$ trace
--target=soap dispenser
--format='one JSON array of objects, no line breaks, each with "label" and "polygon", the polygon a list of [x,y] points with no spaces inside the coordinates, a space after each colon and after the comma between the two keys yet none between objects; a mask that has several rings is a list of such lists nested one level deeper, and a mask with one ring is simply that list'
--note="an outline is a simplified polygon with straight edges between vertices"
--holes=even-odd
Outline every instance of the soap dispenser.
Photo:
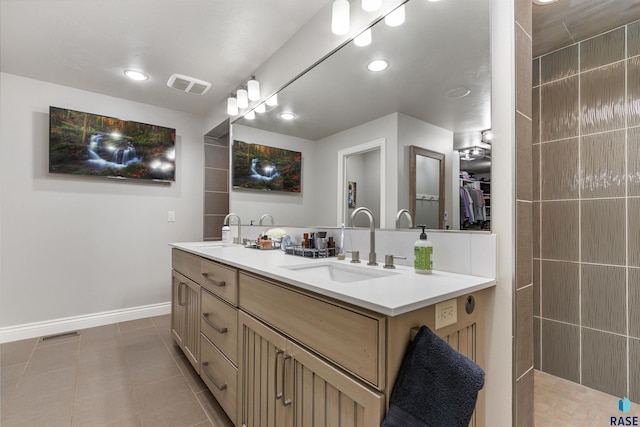
[{"label": "soap dispenser", "polygon": [[433,266],[432,256],[433,254],[433,246],[432,242],[428,241],[425,231],[426,225],[418,225],[422,230],[418,240],[414,244],[414,256],[415,254],[414,266],[415,272],[421,274],[431,274]]}]

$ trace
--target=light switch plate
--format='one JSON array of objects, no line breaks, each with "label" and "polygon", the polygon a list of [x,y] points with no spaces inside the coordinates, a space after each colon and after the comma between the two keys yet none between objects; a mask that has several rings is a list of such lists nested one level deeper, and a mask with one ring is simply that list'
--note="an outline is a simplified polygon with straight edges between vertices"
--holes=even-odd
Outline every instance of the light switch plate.
[{"label": "light switch plate", "polygon": [[436,304],[435,307],[435,330],[457,323],[457,299],[452,299]]},{"label": "light switch plate", "polygon": [[168,222],[175,222],[175,211],[168,211]]}]

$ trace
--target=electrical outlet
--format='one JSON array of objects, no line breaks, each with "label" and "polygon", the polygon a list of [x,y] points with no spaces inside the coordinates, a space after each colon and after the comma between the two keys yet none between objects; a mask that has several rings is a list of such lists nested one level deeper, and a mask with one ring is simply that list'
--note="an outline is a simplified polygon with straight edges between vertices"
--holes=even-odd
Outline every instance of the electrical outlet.
[{"label": "electrical outlet", "polygon": [[175,211],[168,211],[168,222],[175,222]]},{"label": "electrical outlet", "polygon": [[457,323],[457,299],[452,299],[436,304],[435,307],[435,330]]}]

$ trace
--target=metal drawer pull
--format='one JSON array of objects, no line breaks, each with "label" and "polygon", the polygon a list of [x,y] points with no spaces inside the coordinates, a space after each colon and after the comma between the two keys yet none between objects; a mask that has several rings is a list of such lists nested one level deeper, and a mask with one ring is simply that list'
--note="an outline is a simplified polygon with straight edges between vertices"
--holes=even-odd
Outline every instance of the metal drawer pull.
[{"label": "metal drawer pull", "polygon": [[[274,377],[275,390],[275,394],[276,400],[280,399],[283,395],[283,393],[282,392],[278,392],[278,361],[279,355],[284,353],[284,351],[276,348],[275,353]],[[284,382],[283,385],[284,387]]]},{"label": "metal drawer pull", "polygon": [[292,399],[287,399],[285,394],[286,392],[286,361],[292,357],[288,355],[283,356],[282,369],[282,374],[283,402],[283,406],[287,406],[291,404],[292,403]]},{"label": "metal drawer pull", "polygon": [[201,273],[202,276],[211,282],[216,286],[220,287],[224,287],[226,284],[226,282],[213,279],[214,278],[209,277],[209,273]]},{"label": "metal drawer pull", "polygon": [[218,390],[223,391],[227,388],[227,384],[226,383],[221,385],[215,379],[208,371],[206,368],[209,366],[209,362],[204,362],[203,365],[204,371],[206,375]]},{"label": "metal drawer pull", "polygon": [[227,333],[228,329],[225,327],[220,327],[216,325],[209,319],[210,315],[210,313],[203,313],[203,317],[205,322],[212,328],[218,332],[218,333],[223,334]]}]

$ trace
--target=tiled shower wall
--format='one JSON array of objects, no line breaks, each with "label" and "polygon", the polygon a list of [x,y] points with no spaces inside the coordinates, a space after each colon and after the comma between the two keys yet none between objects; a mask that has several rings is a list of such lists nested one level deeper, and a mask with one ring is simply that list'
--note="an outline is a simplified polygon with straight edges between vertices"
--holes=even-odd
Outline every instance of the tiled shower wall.
[{"label": "tiled shower wall", "polygon": [[533,61],[534,281],[534,366],[543,371],[618,396],[627,396],[640,403],[640,240],[640,55],[640,22],[635,22],[537,58]]},{"label": "tiled shower wall", "polygon": [[229,213],[229,192],[228,188],[229,166],[229,135],[228,133],[218,138],[205,136],[204,149],[204,197],[203,240],[222,240],[222,229],[224,217]]}]

